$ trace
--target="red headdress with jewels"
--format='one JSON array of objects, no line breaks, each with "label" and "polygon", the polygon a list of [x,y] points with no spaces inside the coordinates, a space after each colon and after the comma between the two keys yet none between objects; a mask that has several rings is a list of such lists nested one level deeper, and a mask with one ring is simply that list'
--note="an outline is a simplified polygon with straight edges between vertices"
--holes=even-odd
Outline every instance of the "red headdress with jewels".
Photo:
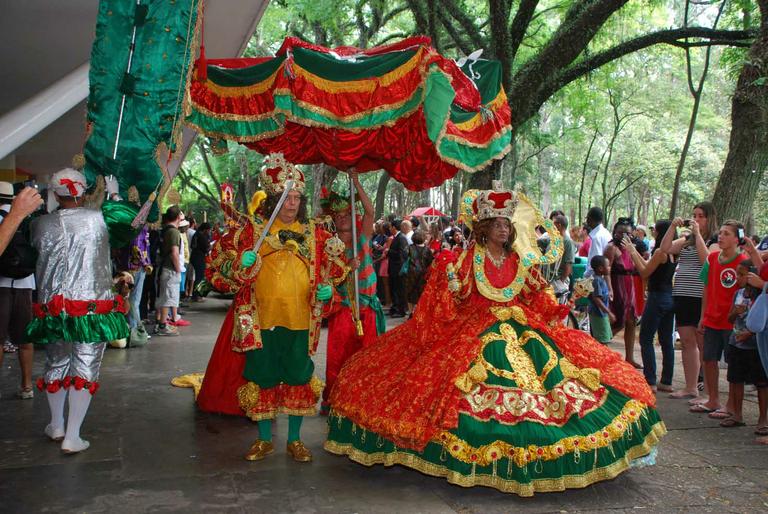
[{"label": "red headdress with jewels", "polygon": [[473,214],[478,221],[484,219],[501,217],[506,218],[512,222],[515,211],[518,205],[518,199],[516,193],[510,190],[504,189],[501,181],[493,181],[493,189],[479,192],[472,205]]},{"label": "red headdress with jewels", "polygon": [[295,181],[292,188],[303,194],[305,189],[305,179],[303,174],[296,166],[285,159],[282,153],[274,153],[266,156],[260,176],[260,181],[263,188],[268,194],[277,194],[282,193],[285,188],[286,181],[291,180]]}]

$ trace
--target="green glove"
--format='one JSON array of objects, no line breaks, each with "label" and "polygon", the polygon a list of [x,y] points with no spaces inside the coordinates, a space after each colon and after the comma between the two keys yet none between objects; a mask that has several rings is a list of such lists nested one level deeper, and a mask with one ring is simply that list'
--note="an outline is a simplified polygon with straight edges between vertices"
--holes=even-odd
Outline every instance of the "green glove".
[{"label": "green glove", "polygon": [[331,299],[332,295],[332,287],[327,284],[322,284],[318,286],[316,293],[316,299],[323,302],[326,302]]},{"label": "green glove", "polygon": [[247,268],[253,265],[257,261],[257,256],[255,252],[249,250],[244,252],[241,257],[241,265],[243,268]]}]

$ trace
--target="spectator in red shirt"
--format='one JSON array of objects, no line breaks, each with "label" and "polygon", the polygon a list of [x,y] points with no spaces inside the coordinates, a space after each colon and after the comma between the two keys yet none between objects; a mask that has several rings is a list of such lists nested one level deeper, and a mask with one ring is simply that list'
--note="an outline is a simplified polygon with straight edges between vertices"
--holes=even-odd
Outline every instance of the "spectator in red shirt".
[{"label": "spectator in red shirt", "polygon": [[724,223],[718,232],[718,245],[721,251],[710,253],[702,269],[700,277],[704,285],[702,301],[702,314],[698,329],[704,333],[704,349],[703,353],[705,384],[707,388],[708,398],[706,402],[691,407],[691,412],[708,412],[712,418],[724,419],[730,416],[729,404],[725,409],[720,409],[719,394],[719,372],[718,363],[728,342],[734,326],[728,316],[737,288],[737,266],[748,257],[740,249],[740,243],[746,245],[746,249],[757,262],[761,261],[753,243],[749,240],[740,241],[739,234],[744,228],[740,222],[731,220]]}]

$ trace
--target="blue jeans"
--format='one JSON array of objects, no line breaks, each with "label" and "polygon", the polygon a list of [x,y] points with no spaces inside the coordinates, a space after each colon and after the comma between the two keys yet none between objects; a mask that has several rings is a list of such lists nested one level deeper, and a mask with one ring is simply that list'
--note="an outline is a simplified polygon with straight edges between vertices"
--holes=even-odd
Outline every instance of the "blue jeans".
[{"label": "blue jeans", "polygon": [[654,344],[654,335],[658,333],[662,354],[662,370],[660,384],[671,385],[674,371],[674,307],[671,292],[650,291],[642,318],[641,330],[639,336],[644,375],[648,384],[656,385],[656,364]]},{"label": "blue jeans", "polygon": [[139,306],[142,295],[143,287],[145,279],[145,272],[143,268],[134,273],[134,287],[129,296],[130,309],[128,313],[128,319],[129,327],[132,329],[137,327],[141,319],[139,311]]}]

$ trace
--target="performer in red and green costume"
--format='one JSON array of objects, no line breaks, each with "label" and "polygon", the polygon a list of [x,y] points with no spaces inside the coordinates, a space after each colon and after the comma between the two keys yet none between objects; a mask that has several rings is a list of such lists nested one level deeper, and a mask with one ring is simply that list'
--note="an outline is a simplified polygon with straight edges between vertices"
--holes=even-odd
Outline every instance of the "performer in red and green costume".
[{"label": "performer in red and green costume", "polygon": [[372,343],[386,328],[385,316],[376,292],[376,276],[371,255],[370,242],[373,229],[374,207],[361,184],[356,172],[350,170],[349,174],[363,208],[362,217],[356,215],[357,241],[357,263],[354,262],[352,249],[353,239],[351,206],[349,196],[343,196],[333,191],[323,191],[321,205],[325,213],[332,217],[338,237],[344,242],[345,248],[344,262],[351,267],[357,265],[358,275],[358,304],[355,304],[355,294],[353,286],[354,273],[350,272],[344,281],[335,288],[340,301],[334,303],[334,308],[328,315],[328,342],[327,349],[326,382],[320,414],[327,414],[330,406],[328,399],[337,376],[345,362],[360,349]]},{"label": "performer in red and green costume", "polygon": [[[665,426],[654,407],[656,399],[642,376],[616,353],[598,343],[586,333],[562,326],[567,307],[559,306],[537,267],[557,261],[564,245],[552,222],[544,219],[523,194],[503,190],[498,182],[493,190],[466,194],[461,204],[471,212],[474,239],[469,248],[456,257],[451,252],[438,259],[412,319],[380,337],[376,343],[359,351],[345,364],[332,391],[327,450],[363,464],[404,465],[462,486],[487,486],[524,496],[585,486],[617,476],[635,462],[648,463]],[[543,256],[536,244],[536,226],[544,226],[552,241]]]},{"label": "performer in red and green costume", "polygon": [[[341,247],[341,242],[331,236],[323,223],[307,219],[304,177],[300,170],[284,160],[281,154],[268,156],[260,179],[267,196],[255,215],[224,236],[213,249],[209,279],[217,289],[236,292],[234,302],[224,322],[206,372],[197,401],[203,410],[231,414],[244,414],[258,423],[259,436],[246,455],[247,460],[260,460],[274,451],[270,422],[280,413],[289,414],[288,453],[298,462],[309,462],[313,456],[299,438],[303,416],[314,415],[324,383],[313,375],[314,364],[310,357],[317,349],[322,313],[332,307],[333,285],[346,272],[344,264],[325,250]],[[289,179],[293,184],[271,227],[266,227],[266,221],[276,208]],[[261,247],[254,253],[254,246],[265,229],[267,234]]]}]

